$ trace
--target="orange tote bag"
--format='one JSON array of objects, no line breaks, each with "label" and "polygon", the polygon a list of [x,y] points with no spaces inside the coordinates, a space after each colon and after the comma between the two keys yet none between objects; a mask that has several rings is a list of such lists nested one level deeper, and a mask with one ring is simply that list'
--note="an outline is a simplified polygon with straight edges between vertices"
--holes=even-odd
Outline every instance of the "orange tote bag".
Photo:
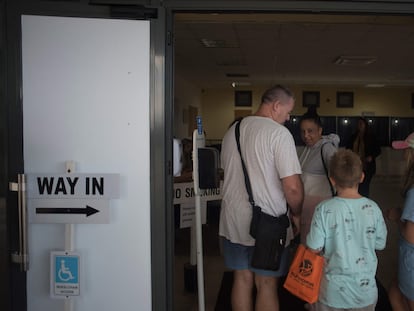
[{"label": "orange tote bag", "polygon": [[315,303],[318,299],[321,279],[323,271],[324,259],[321,255],[315,253],[302,244],[299,244],[284,284],[285,288],[294,295],[303,300],[309,303]]}]

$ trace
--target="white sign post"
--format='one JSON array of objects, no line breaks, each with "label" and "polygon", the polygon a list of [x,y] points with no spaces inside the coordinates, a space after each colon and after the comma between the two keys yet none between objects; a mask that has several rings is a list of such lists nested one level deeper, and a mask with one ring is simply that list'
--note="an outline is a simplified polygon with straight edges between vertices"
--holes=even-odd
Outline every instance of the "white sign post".
[{"label": "white sign post", "polygon": [[196,241],[196,251],[197,273],[198,307],[199,311],[204,311],[205,309],[204,277],[203,262],[202,230],[201,215],[201,191],[199,187],[198,156],[198,149],[205,147],[205,141],[204,132],[202,126],[201,118],[197,116],[197,129],[193,133],[193,175],[195,198],[195,219]]}]

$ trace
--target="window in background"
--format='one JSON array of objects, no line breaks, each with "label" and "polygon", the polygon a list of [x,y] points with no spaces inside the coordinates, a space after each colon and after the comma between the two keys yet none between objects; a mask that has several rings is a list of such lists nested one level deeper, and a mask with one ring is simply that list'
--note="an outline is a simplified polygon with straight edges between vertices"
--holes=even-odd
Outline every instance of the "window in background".
[{"label": "window in background", "polygon": [[353,92],[337,92],[336,97],[336,107],[341,108],[352,108],[354,105],[354,99]]},{"label": "window in background", "polygon": [[251,107],[252,105],[252,91],[235,91],[235,106],[242,107]]},{"label": "window in background", "polygon": [[319,107],[320,103],[320,93],[317,91],[304,91],[302,92],[303,100],[303,107],[309,107],[313,106],[315,107]]}]

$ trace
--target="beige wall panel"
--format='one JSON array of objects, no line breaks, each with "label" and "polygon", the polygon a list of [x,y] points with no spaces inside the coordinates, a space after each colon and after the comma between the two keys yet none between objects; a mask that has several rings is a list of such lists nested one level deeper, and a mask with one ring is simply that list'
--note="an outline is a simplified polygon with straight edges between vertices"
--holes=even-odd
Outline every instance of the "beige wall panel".
[{"label": "beige wall panel", "polygon": [[[368,113],[373,113],[377,116],[387,116],[414,117],[414,109],[411,108],[411,95],[414,91],[413,89],[401,87],[375,88],[332,86],[289,86],[295,95],[296,103],[292,115],[302,115],[308,109],[302,106],[302,91],[320,91],[320,106],[317,112],[322,116],[357,116]],[[207,89],[203,90],[201,102],[203,123],[207,135],[206,140],[221,140],[228,126],[235,119],[235,110],[242,110],[234,105],[234,88],[225,89]],[[336,108],[336,91],[345,92],[354,92],[354,108]],[[252,113],[256,112],[262,94],[267,87],[253,87],[244,89],[253,91],[253,101],[251,109]]]}]

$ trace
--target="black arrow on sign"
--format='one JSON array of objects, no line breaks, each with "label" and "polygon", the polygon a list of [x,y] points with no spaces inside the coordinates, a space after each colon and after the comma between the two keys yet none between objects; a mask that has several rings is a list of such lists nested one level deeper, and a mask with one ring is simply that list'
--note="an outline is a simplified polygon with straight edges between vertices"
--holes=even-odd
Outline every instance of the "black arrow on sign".
[{"label": "black arrow on sign", "polygon": [[100,211],[88,205],[86,205],[86,208],[70,208],[72,207],[66,208],[36,208],[36,213],[39,214],[85,214],[87,218],[88,217]]}]

